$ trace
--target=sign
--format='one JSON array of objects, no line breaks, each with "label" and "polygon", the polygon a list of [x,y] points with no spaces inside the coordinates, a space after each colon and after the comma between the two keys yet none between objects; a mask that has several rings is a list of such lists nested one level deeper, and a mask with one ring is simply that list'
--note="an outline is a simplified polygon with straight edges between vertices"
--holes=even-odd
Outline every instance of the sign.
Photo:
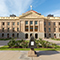
[{"label": "sign", "polygon": [[33,36],[31,36],[29,44],[29,48],[36,48],[37,47],[36,44],[35,40]]},{"label": "sign", "polygon": [[31,45],[34,45],[34,41],[31,41]]}]

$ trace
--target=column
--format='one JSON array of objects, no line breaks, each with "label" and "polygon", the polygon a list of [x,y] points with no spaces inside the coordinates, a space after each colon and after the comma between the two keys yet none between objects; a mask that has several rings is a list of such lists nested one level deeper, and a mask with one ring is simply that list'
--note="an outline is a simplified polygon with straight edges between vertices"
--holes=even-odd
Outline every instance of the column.
[{"label": "column", "polygon": [[38,21],[38,33],[40,30],[40,21]]},{"label": "column", "polygon": [[28,21],[28,32],[30,32],[30,21]]},{"label": "column", "polygon": [[12,22],[10,22],[10,32],[12,32]]},{"label": "column", "polygon": [[2,32],[2,22],[0,22],[0,32]]},{"label": "column", "polygon": [[56,22],[56,38],[59,38],[59,24],[60,23]]},{"label": "column", "polygon": [[12,22],[10,22],[10,34],[9,34],[11,38],[12,36]]},{"label": "column", "polygon": [[36,21],[33,21],[33,32],[35,32],[35,23],[34,22]]},{"label": "column", "polygon": [[14,28],[15,28],[15,30],[14,35],[15,33],[15,39],[17,36],[17,31],[18,33],[17,28],[19,28],[17,25],[18,20],[17,22],[16,20]]},{"label": "column", "polygon": [[19,38],[21,38],[21,20],[20,22],[21,18],[19,21]]},{"label": "column", "polygon": [[7,22],[5,22],[5,26],[4,31],[5,31],[4,36],[4,38],[7,38]]},{"label": "column", "polygon": [[23,26],[24,24],[24,29],[23,27],[25,33],[25,20]]},{"label": "column", "polygon": [[0,22],[0,38],[2,38],[2,22]]},{"label": "column", "polygon": [[59,31],[58,27],[59,29],[58,25],[58,22],[56,22],[56,32],[60,32]]},{"label": "column", "polygon": [[51,38],[55,37],[54,36],[54,35],[53,32],[54,34],[54,29],[53,22],[51,22]]},{"label": "column", "polygon": [[28,33],[29,31],[28,35],[28,39],[30,39],[30,21],[28,21]]},{"label": "column", "polygon": [[5,28],[4,29],[6,33],[7,31],[7,22],[5,22]]},{"label": "column", "polygon": [[21,21],[19,21],[19,31],[21,31]]}]

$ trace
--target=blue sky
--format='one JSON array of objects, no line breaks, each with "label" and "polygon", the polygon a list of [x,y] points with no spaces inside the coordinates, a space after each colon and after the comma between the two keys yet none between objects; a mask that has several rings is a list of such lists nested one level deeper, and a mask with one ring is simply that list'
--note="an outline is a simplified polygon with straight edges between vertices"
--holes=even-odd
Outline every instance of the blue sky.
[{"label": "blue sky", "polygon": [[60,0],[0,0],[0,16],[9,16],[10,14],[14,14],[18,16],[22,14],[23,13],[27,12],[27,11],[31,10],[30,5],[34,6],[33,7],[33,11],[34,10],[40,13],[45,16],[47,16],[49,14],[54,14],[52,15],[60,17]]}]

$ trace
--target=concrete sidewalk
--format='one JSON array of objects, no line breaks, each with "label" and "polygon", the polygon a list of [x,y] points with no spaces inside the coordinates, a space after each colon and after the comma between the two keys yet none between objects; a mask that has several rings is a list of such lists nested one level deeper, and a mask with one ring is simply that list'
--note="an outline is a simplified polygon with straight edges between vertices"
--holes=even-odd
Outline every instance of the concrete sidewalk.
[{"label": "concrete sidewalk", "polygon": [[0,60],[60,60],[60,51],[39,51],[37,52],[38,56],[39,57],[29,57],[27,56],[28,52],[29,51],[0,51]]}]

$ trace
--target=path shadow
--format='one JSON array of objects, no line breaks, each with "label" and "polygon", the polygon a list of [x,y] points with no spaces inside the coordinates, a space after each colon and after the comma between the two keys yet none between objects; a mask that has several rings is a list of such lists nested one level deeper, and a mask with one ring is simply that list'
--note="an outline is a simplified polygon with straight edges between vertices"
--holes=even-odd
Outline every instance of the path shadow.
[{"label": "path shadow", "polygon": [[60,46],[60,43],[58,43],[56,44]]},{"label": "path shadow", "polygon": [[40,52],[36,52],[38,57],[41,55],[49,55],[56,54],[60,54],[60,52],[56,51],[38,51]]}]

